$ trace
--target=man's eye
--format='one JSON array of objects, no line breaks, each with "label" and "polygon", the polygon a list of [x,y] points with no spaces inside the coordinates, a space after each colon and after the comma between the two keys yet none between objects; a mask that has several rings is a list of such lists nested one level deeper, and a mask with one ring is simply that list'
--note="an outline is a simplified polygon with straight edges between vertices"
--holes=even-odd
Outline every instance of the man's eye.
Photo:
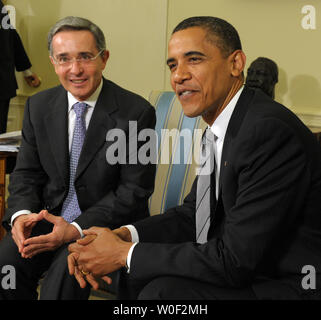
[{"label": "man's eye", "polygon": [[83,60],[89,60],[93,57],[91,55],[85,54],[81,56],[80,59]]},{"label": "man's eye", "polygon": [[168,64],[169,69],[171,70],[175,68],[176,64]]},{"label": "man's eye", "polygon": [[58,57],[58,62],[61,63],[65,63],[70,61],[72,59],[70,57],[64,56],[60,56],[62,57]]},{"label": "man's eye", "polygon": [[190,57],[189,61],[192,62],[197,62],[201,60],[199,57]]}]

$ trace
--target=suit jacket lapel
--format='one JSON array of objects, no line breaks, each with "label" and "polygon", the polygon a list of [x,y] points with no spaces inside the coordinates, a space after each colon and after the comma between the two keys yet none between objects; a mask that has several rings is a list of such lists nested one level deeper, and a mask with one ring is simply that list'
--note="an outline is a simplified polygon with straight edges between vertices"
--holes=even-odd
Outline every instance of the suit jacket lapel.
[{"label": "suit jacket lapel", "polygon": [[[219,189],[218,198],[216,202],[214,198],[215,196],[215,190],[213,190],[211,197],[211,225],[209,231],[209,239],[211,236],[216,226],[220,226],[213,221],[219,221],[224,213],[224,205],[222,195],[222,184],[224,184],[225,178],[225,173],[226,169],[229,165],[229,156],[230,152],[233,147],[233,139],[237,136],[238,132],[248,108],[251,99],[253,95],[253,91],[249,90],[245,87],[236,105],[229,122],[227,130],[225,135],[223,148],[222,152],[220,172],[219,183]],[[215,179],[215,175],[213,172],[212,179]]]},{"label": "suit jacket lapel", "polygon": [[44,120],[46,123],[47,133],[52,151],[53,156],[55,160],[58,170],[66,186],[68,186],[69,172],[69,158],[68,135],[68,104],[67,93],[62,87],[59,93],[52,101],[48,101],[48,105],[51,106],[51,110],[47,115]]},{"label": "suit jacket lapel", "polygon": [[115,100],[114,93],[110,84],[103,78],[103,86],[100,94],[98,99],[87,130],[85,139],[79,160],[75,179],[77,179],[87,167],[106,140],[106,135],[107,131],[113,128],[116,124],[115,120],[110,117],[111,113],[118,109],[117,105]]},{"label": "suit jacket lapel", "polygon": [[222,184],[224,181],[224,175],[226,167],[229,165],[229,154],[233,144],[233,140],[237,135],[240,127],[243,121],[243,119],[246,113],[254,92],[245,87],[237,103],[233,112],[230,120],[228,126],[225,136],[222,153],[220,170],[219,185],[219,197],[221,196]]}]

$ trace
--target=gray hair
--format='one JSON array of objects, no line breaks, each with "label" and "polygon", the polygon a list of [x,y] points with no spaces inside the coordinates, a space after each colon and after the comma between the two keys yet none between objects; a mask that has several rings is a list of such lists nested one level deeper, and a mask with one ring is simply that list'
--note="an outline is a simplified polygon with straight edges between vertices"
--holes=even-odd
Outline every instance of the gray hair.
[{"label": "gray hair", "polygon": [[101,29],[96,25],[90,21],[84,18],[71,16],[68,16],[58,21],[50,30],[48,34],[48,49],[51,56],[53,55],[52,42],[54,36],[58,33],[62,31],[70,31],[74,30],[75,31],[86,30],[92,33],[96,42],[96,46],[98,51],[105,50],[106,46],[105,37]]}]

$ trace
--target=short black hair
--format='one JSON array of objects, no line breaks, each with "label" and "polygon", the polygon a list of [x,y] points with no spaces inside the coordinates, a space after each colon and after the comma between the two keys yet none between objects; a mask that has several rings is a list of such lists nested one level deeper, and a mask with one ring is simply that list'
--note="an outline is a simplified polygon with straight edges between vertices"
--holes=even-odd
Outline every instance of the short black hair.
[{"label": "short black hair", "polygon": [[226,57],[228,56],[236,50],[242,50],[242,47],[238,32],[231,24],[224,20],[216,17],[208,16],[197,16],[188,18],[179,23],[174,29],[172,33],[173,34],[178,31],[193,27],[201,27],[207,31],[207,36],[208,40],[218,47],[221,51],[222,55]]}]

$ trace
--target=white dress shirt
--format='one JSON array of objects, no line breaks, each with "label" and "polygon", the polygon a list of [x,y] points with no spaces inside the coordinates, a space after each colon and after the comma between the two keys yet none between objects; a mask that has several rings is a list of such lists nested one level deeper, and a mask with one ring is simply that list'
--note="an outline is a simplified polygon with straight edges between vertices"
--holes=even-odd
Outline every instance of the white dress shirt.
[{"label": "white dress shirt", "polygon": [[230,119],[235,108],[237,102],[245,86],[242,86],[229,103],[223,110],[219,115],[215,121],[210,128],[213,133],[216,137],[214,145],[214,150],[216,165],[216,199],[218,199],[219,187],[219,180],[221,165],[221,160],[225,136]]},{"label": "white dress shirt", "polygon": [[[75,103],[80,102],[69,92],[67,92],[68,104],[68,131],[69,153],[71,150],[72,141],[75,124],[76,119],[76,115],[74,111],[73,106]],[[94,109],[99,96],[103,85],[103,81],[101,81],[95,92],[86,100],[81,102],[88,104],[87,110],[85,116],[86,129],[88,128]],[[12,226],[14,219],[23,214],[29,214],[32,212],[29,210],[21,210],[12,215],[11,221]],[[82,230],[78,224],[74,222],[71,222],[77,229],[80,233],[83,238]]]},{"label": "white dress shirt", "polygon": [[[224,109],[219,115],[213,124],[210,128],[213,133],[216,137],[214,145],[214,150],[216,165],[216,197],[218,200],[219,184],[219,180],[221,164],[221,160],[224,141],[225,136],[230,119],[235,108],[237,102],[244,88],[244,85],[239,90]],[[128,253],[127,259],[127,263],[128,273],[130,270],[130,265],[132,253],[136,244],[139,242],[139,237],[138,233],[136,229],[133,225],[125,225],[129,230],[131,234],[133,244]]]},{"label": "white dress shirt", "polygon": [[28,77],[33,75],[33,71],[32,73],[31,69],[27,69],[27,70],[22,71],[24,77]]}]

